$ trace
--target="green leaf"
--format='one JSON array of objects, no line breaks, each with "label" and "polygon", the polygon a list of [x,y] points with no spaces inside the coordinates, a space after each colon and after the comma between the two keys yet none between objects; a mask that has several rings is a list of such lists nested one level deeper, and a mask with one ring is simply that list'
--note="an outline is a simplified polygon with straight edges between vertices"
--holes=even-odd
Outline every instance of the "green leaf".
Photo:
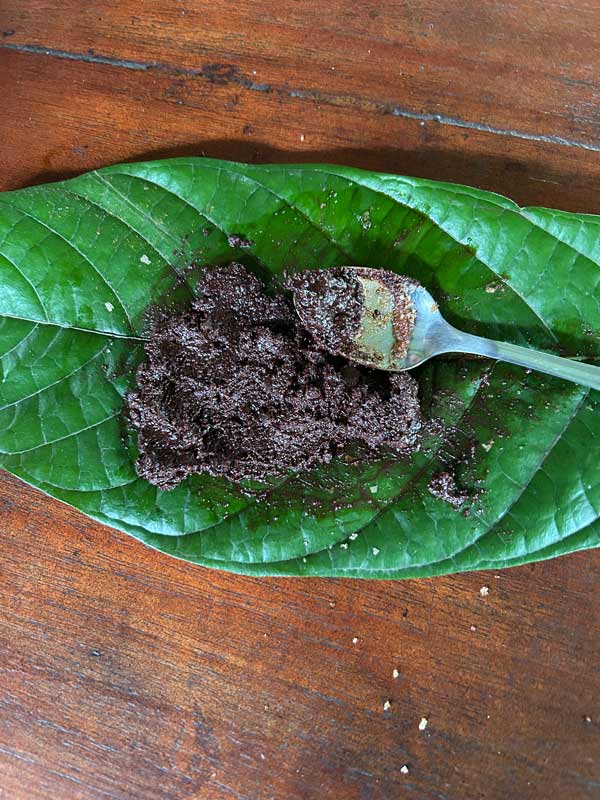
[{"label": "green leaf", "polygon": [[[472,188],[332,166],[254,166],[204,159],[179,159],[106,168],[65,182],[0,195],[0,465],[45,492],[165,552],[201,564],[251,574],[401,578],[509,566],[600,545],[599,393],[503,364],[454,357],[438,358],[416,371],[425,408],[455,431],[449,439],[430,437],[421,451],[406,461],[338,464],[274,482],[261,502],[226,480],[196,475],[171,492],[161,492],[134,473],[135,445],[123,422],[123,398],[143,353],[144,315],[149,306],[177,296],[192,297],[195,276],[186,267],[239,259],[266,278],[285,269],[353,264],[387,268],[416,277],[434,294],[445,317],[467,331],[591,360],[600,358],[600,218],[545,209],[520,208],[506,198]],[[467,517],[427,492],[429,479],[449,462],[477,499]],[[227,237],[236,232],[254,243],[242,252],[231,249]],[[475,448],[475,459],[461,463],[470,442]]]}]

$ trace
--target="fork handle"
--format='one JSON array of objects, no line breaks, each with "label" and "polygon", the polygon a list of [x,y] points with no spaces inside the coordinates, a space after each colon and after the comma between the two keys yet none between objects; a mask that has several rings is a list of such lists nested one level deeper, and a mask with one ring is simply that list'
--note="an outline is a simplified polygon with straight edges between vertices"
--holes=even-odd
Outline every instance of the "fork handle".
[{"label": "fork handle", "polygon": [[504,361],[564,379],[600,391],[600,367],[509,343],[497,341],[473,335],[454,329],[456,336],[452,336],[452,342],[451,352],[461,352],[485,356]]}]

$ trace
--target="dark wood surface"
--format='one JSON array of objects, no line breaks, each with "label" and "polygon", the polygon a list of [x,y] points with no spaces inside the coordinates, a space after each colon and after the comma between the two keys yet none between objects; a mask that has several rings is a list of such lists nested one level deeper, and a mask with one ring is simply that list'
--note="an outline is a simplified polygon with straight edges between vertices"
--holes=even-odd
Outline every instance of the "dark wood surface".
[{"label": "dark wood surface", "polygon": [[[210,571],[167,558],[0,473],[0,799],[5,800],[230,800],[396,800],[600,798],[599,552],[589,552],[518,569],[421,581],[383,582],[251,579]],[[600,10],[597,0],[501,2],[341,0],[319,3],[298,0],[131,2],[64,0],[1,0],[0,10],[0,188],[9,189],[63,177],[116,161],[195,153],[257,161],[331,161],[471,184],[508,194],[518,201],[600,213]]]}]

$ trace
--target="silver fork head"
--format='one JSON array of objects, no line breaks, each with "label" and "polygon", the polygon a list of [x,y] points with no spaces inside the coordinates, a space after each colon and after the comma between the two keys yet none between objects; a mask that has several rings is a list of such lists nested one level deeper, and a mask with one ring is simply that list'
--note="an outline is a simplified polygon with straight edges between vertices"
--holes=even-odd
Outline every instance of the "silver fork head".
[{"label": "silver fork head", "polygon": [[398,340],[402,333],[396,325],[394,293],[390,285],[390,272],[385,282],[381,277],[381,270],[357,267],[353,269],[364,290],[364,308],[360,326],[353,343],[343,355],[358,363],[390,371],[402,371],[416,367],[437,353],[448,351],[448,339],[452,329],[440,314],[437,303],[428,291],[415,281],[398,276],[404,290],[409,296],[415,316],[413,329],[407,346]]}]

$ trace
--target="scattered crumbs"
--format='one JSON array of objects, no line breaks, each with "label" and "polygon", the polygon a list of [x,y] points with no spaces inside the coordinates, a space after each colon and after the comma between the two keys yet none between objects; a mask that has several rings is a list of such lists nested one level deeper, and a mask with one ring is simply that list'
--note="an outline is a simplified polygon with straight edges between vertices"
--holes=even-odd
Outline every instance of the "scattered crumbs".
[{"label": "scattered crumbs", "polygon": [[376,494],[378,491],[378,487],[377,485],[373,485],[369,487],[371,493]]},{"label": "scattered crumbs", "polygon": [[482,597],[485,597],[489,595],[489,587],[484,585],[480,588],[479,593]]},{"label": "scattered crumbs", "polygon": [[146,265],[150,265],[151,263],[151,261],[149,257],[145,254],[143,254],[140,258],[140,262]]},{"label": "scattered crumbs", "polygon": [[461,507],[469,498],[468,492],[459,490],[453,475],[447,471],[434,474],[431,478],[428,484],[428,490],[433,496],[450,504],[455,508]]},{"label": "scattered crumbs", "polygon": [[349,546],[347,542],[345,542],[340,544],[340,549],[344,549],[344,550],[348,549],[348,545]]},{"label": "scattered crumbs", "polygon": [[478,629],[476,627],[475,625],[471,625],[470,628],[471,631],[474,632]]},{"label": "scattered crumbs", "polygon": [[409,773],[409,769],[408,765],[405,764],[400,768],[400,772],[405,775]]},{"label": "scattered crumbs", "polygon": [[357,540],[355,539],[359,536],[358,532],[353,532],[355,533],[351,533],[348,538],[352,541]]},{"label": "scattered crumbs", "polygon": [[358,642],[358,637],[354,636],[356,637],[353,637],[352,642],[353,644],[357,644]]},{"label": "scattered crumbs", "polygon": [[399,673],[398,669],[394,668],[392,672],[392,675],[394,679],[398,679],[399,677]]},{"label": "scattered crumbs", "polygon": [[494,439],[490,439],[487,443],[482,443],[482,445],[481,445],[486,452],[490,451],[495,441]]},{"label": "scattered crumbs", "polygon": [[228,235],[227,240],[230,247],[235,248],[246,248],[251,247],[255,244],[253,241],[238,234],[233,234]]},{"label": "scattered crumbs", "polygon": [[305,141],[305,136],[306,135],[302,134],[300,136],[300,141],[303,142]]},{"label": "scattered crumbs", "polygon": [[376,547],[373,547],[372,550],[373,555],[376,556],[380,553],[380,549]]},{"label": "scattered crumbs", "polygon": [[112,303],[111,302],[107,302],[104,304],[108,312],[112,312],[114,309],[114,307]]},{"label": "scattered crumbs", "polygon": [[391,702],[387,699],[386,699],[383,704],[383,708],[384,712],[388,711],[391,707]]},{"label": "scattered crumbs", "polygon": [[427,727],[428,723],[428,718],[424,717],[422,717],[419,722],[419,723],[418,727],[420,731],[424,731]]},{"label": "scattered crumbs", "polygon": [[372,223],[370,216],[368,208],[365,212],[357,217],[359,223],[363,229],[367,231],[371,229]]}]

